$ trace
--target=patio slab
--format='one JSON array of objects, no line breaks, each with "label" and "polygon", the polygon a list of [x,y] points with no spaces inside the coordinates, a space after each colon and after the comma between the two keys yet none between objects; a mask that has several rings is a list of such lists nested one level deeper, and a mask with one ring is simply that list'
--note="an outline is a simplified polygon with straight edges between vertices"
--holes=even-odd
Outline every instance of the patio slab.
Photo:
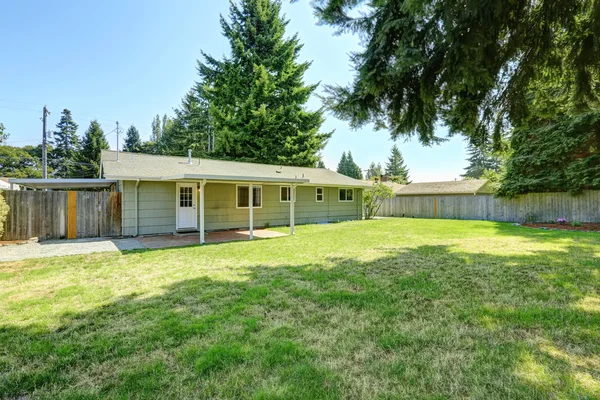
[{"label": "patio slab", "polygon": [[[199,233],[193,233],[195,234],[145,236],[136,238],[139,243],[146,248],[151,249],[158,249],[162,248],[175,247],[199,244]],[[249,230],[233,230],[231,231],[226,231],[210,232],[205,234],[205,243],[215,243],[235,241],[245,240],[249,240]],[[287,234],[265,229],[254,229],[254,239],[261,239],[287,236]]]}]

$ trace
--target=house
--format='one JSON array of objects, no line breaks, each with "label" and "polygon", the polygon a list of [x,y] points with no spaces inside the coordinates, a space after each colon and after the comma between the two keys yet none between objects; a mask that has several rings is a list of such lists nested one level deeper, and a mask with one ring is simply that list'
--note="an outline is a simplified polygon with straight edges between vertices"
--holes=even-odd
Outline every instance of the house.
[{"label": "house", "polygon": [[203,243],[205,231],[249,228],[252,238],[252,228],[289,225],[292,234],[295,224],[320,223],[362,219],[362,190],[370,185],[326,169],[295,167],[183,157],[162,156],[123,152],[103,151],[101,157],[101,177],[107,180],[117,181],[116,189],[122,193],[122,232],[124,236],[199,231]]},{"label": "house", "polygon": [[395,196],[434,196],[457,195],[467,195],[471,196],[476,195],[489,195],[494,193],[493,189],[489,184],[488,180],[463,180],[459,181],[431,182],[415,183],[411,183],[405,186],[399,187],[395,191]]},{"label": "house", "polygon": [[9,184],[9,179],[13,179],[12,178],[4,177],[0,177],[0,190],[20,190],[20,186],[16,184],[10,183]]}]

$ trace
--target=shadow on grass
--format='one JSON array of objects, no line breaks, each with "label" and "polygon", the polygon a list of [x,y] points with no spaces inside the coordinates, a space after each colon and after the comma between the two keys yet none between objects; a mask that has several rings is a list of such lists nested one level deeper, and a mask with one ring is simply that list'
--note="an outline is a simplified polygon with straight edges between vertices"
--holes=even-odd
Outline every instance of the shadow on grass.
[{"label": "shadow on grass", "polygon": [[221,281],[204,277],[181,281],[165,287],[163,293],[155,296],[131,295],[92,311],[62,316],[60,327],[50,330],[43,326],[0,326],[0,396],[5,398],[40,397],[82,398],[295,398],[302,399],[398,397],[413,398],[596,398],[600,393],[600,310],[586,304],[597,300],[600,281],[598,263],[591,250],[574,246],[571,250],[587,261],[579,264],[568,263],[563,252],[551,252],[509,257],[457,252],[446,246],[422,246],[415,249],[387,249],[387,256],[367,262],[349,258],[333,258],[322,264],[266,266],[257,265],[241,272],[235,281]]}]

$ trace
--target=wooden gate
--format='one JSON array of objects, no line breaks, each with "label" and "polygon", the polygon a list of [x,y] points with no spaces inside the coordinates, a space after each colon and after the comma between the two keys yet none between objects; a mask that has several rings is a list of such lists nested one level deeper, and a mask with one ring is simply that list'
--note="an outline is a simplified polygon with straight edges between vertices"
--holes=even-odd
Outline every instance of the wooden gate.
[{"label": "wooden gate", "polygon": [[121,236],[121,194],[117,192],[97,192],[25,191],[6,191],[1,194],[5,199],[10,208],[4,228],[4,234],[1,240],[22,240],[37,237],[41,240],[72,238],[109,237]]}]

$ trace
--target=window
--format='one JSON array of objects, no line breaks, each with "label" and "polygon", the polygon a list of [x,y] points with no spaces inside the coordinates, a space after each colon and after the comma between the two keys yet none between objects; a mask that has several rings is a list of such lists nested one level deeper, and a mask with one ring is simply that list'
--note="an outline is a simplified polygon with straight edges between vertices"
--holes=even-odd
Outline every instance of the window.
[{"label": "window", "polygon": [[[249,185],[237,185],[237,191],[236,208],[249,208]],[[253,208],[262,208],[262,186],[253,186]]]},{"label": "window", "polygon": [[322,187],[317,187],[316,190],[316,202],[323,202],[324,200],[324,188]]},{"label": "window", "polygon": [[289,186],[281,186],[280,189],[280,202],[290,202],[291,198],[291,187]]},{"label": "window", "polygon": [[192,207],[193,205],[193,188],[191,187],[185,187],[183,186],[179,188],[179,197],[180,207]]},{"label": "window", "polygon": [[339,201],[342,202],[351,202],[353,201],[354,193],[354,189],[339,189]]}]

